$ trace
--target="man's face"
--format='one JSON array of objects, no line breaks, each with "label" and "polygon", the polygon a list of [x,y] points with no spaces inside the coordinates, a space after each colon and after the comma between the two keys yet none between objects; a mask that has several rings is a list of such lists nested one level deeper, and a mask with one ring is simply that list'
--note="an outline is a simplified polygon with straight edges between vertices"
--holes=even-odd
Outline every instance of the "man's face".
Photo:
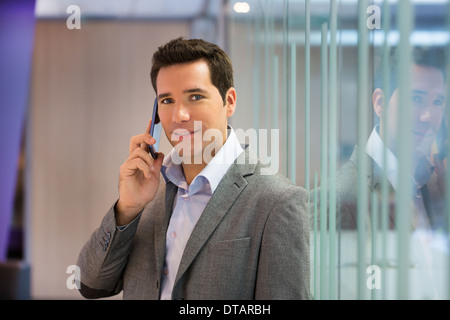
[{"label": "man's face", "polygon": [[[201,150],[202,152],[211,141],[203,141],[203,135],[206,130],[213,129],[221,134],[222,139],[213,142],[220,147],[225,142],[227,135],[227,118],[233,114],[235,107],[236,95],[233,88],[228,89],[225,105],[217,88],[212,84],[209,67],[205,60],[198,60],[193,62],[177,64],[161,68],[156,79],[159,116],[167,138],[176,149],[181,157],[186,157],[186,151],[190,149],[191,157],[195,156],[200,149],[197,145],[194,149],[194,142],[201,142]],[[198,121],[202,121],[200,130]]]},{"label": "man's face", "polygon": [[[414,65],[412,70],[411,91],[411,97],[410,101],[412,113],[412,135],[414,152],[416,157],[425,156],[429,156],[432,144],[443,119],[445,103],[445,91],[443,73],[439,70],[432,67],[418,65]],[[403,116],[399,114],[398,97],[398,89],[394,91],[389,102],[389,106],[387,110],[388,132],[388,146],[397,154],[398,142],[398,118]]]}]

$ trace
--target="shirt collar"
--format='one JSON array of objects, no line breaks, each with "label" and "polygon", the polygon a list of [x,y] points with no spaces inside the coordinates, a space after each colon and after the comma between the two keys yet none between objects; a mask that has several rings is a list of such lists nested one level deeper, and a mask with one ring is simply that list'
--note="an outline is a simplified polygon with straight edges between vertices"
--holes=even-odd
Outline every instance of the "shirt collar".
[{"label": "shirt collar", "polygon": [[[366,152],[376,163],[379,167],[383,169],[389,181],[395,190],[397,190],[398,180],[398,160],[392,152],[384,143],[379,134],[379,125],[376,125],[371,134],[366,145]],[[427,157],[424,157],[416,160],[419,162],[412,164],[415,166],[414,175],[411,175],[411,180],[417,189],[425,185],[431,176],[434,169],[433,165]],[[383,153],[384,147],[386,150],[386,166],[383,165]]]},{"label": "shirt collar", "polygon": [[[378,132],[379,128],[378,123],[374,128],[367,142],[366,147],[366,152],[376,163],[379,167],[383,169],[389,181],[395,190],[397,189],[398,161],[396,157],[389,148],[385,145]],[[386,151],[386,165],[383,164],[383,160],[384,148]]]},{"label": "shirt collar", "polygon": [[170,181],[179,187],[190,191],[188,193],[194,193],[205,185],[209,183],[211,189],[211,193],[214,193],[219,183],[229,168],[234,162],[240,154],[244,151],[239,142],[233,128],[228,125],[228,137],[224,144],[201,172],[195,177],[190,186],[187,185],[181,164],[176,164],[171,160],[176,149],[172,149],[170,153],[164,159],[161,172],[166,182]]}]

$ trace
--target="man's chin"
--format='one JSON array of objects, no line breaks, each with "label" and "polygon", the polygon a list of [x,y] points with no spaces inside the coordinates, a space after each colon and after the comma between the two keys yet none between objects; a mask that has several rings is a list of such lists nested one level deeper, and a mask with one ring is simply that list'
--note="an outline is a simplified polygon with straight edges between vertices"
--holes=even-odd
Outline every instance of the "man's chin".
[{"label": "man's chin", "polygon": [[200,151],[194,152],[192,149],[191,152],[186,152],[186,150],[184,149],[179,150],[175,147],[174,159],[172,160],[175,160],[174,163],[181,164],[202,164],[203,162],[203,154],[202,150]]}]

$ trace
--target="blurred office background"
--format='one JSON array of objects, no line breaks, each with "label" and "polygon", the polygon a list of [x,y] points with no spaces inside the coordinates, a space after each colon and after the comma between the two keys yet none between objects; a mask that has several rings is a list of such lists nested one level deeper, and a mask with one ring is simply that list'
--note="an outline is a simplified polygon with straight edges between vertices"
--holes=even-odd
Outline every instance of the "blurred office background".
[{"label": "blurred office background", "polygon": [[[219,44],[231,57],[234,67],[238,106],[230,122],[235,129],[279,129],[279,141],[271,141],[279,150],[279,171],[311,192],[311,290],[313,299],[450,299],[449,259],[446,228],[432,233],[425,244],[413,231],[403,228],[388,230],[377,224],[360,225],[354,230],[342,230],[334,220],[333,199],[336,172],[351,155],[354,145],[367,140],[375,122],[371,99],[373,86],[375,61],[391,46],[406,45],[405,52],[415,45],[447,48],[450,44],[449,31],[450,1],[262,0],[20,0],[6,0],[0,4],[1,130],[0,292],[4,299],[81,299],[79,293],[68,286],[80,250],[118,196],[117,185],[119,165],[127,158],[129,138],[145,129],[151,114],[154,95],[149,76],[152,53],[162,44],[175,37],[202,38]],[[324,213],[331,218],[327,228],[315,223],[324,210],[316,205],[319,196],[332,204]],[[159,147],[165,153],[171,148],[164,138]],[[372,195],[358,194],[363,207]],[[76,21],[77,7],[82,20]],[[416,253],[418,247],[425,247],[424,252]],[[449,215],[445,200],[446,223]],[[319,193],[327,188],[330,194]]]}]

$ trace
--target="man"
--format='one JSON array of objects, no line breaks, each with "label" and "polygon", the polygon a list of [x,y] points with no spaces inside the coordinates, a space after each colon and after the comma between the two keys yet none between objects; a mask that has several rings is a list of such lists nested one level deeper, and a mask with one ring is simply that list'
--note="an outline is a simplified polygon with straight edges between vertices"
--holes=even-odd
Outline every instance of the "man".
[{"label": "man", "polygon": [[[444,117],[445,103],[445,54],[441,49],[415,47],[412,52],[411,87],[412,128],[411,137],[413,147],[411,181],[405,182],[411,184],[412,190],[412,209],[411,222],[412,228],[429,229],[445,228],[444,195],[443,186],[445,163],[441,146],[436,147],[436,138],[443,138],[445,126]],[[389,64],[390,70],[390,92],[383,93],[381,79],[382,65],[376,65],[375,89],[372,96],[373,108],[380,121],[374,128],[366,144],[365,149],[370,163],[367,180],[368,191],[375,193],[380,200],[382,180],[384,176],[388,179],[389,195],[388,194],[390,228],[395,228],[395,193],[400,183],[406,183],[397,179],[398,169],[401,164],[398,163],[398,151],[400,142],[398,138],[398,121],[399,115],[397,72],[397,54],[395,48],[391,51]],[[348,162],[341,167],[337,175],[337,193],[339,221],[343,229],[355,229],[357,224],[357,200],[358,146],[356,146]],[[386,164],[383,164],[384,145],[386,148]],[[365,222],[370,223],[370,209]],[[383,113],[386,113],[386,124],[383,120]],[[383,137],[385,130],[387,135]]]},{"label": "man", "polygon": [[[412,52],[411,75],[411,95],[410,106],[412,116],[409,120],[399,113],[398,90],[399,85],[397,76],[398,58],[396,48],[392,48],[389,61],[389,88],[387,92],[383,89],[381,60],[376,60],[374,88],[372,96],[373,108],[378,120],[364,146],[355,146],[350,158],[341,166],[336,175],[336,228],[339,233],[333,250],[339,251],[339,270],[335,273],[339,278],[339,294],[344,299],[357,299],[359,295],[372,296],[377,293],[367,281],[367,292],[359,291],[358,269],[359,263],[363,263],[364,269],[374,265],[383,268],[370,279],[381,279],[380,287],[389,299],[396,296],[398,288],[395,280],[400,272],[407,272],[410,289],[408,293],[412,299],[441,299],[447,295],[444,279],[446,271],[444,254],[447,240],[442,240],[445,229],[444,171],[446,166],[445,151],[446,138],[444,117],[445,103],[445,54],[441,49],[415,47]],[[396,221],[397,190],[401,183],[411,187],[411,192],[408,228],[411,232],[408,236],[408,246],[403,246],[401,250],[408,250],[408,264],[407,271],[399,269],[398,235]],[[412,141],[413,148],[411,156],[412,169],[409,181],[398,181],[398,174],[401,164],[398,160],[400,144],[404,142],[399,140],[399,116],[404,121],[412,121],[410,137]],[[365,215],[365,222],[362,242],[360,242],[358,226],[358,195],[365,191],[369,206],[362,211]],[[358,168],[361,162],[358,148],[362,148],[368,165],[364,183],[365,188],[358,189]],[[387,194],[388,216],[382,217],[383,195],[383,181],[387,181]],[[320,201],[320,190],[312,190],[310,203],[315,207],[314,195]],[[384,220],[388,223],[386,233],[381,232]],[[365,258],[360,256],[359,247],[364,247]],[[320,207],[317,207],[317,220],[320,220]],[[386,164],[384,164],[384,150],[386,150]],[[372,216],[376,210],[378,217]],[[317,221],[319,228],[322,221]]]},{"label": "man", "polygon": [[[81,272],[81,294],[87,298],[97,298],[116,294],[123,290],[123,299],[309,299],[309,223],[306,205],[307,195],[304,189],[296,186],[282,175],[261,175],[261,164],[240,146],[233,129],[227,124],[228,117],[232,116],[236,107],[236,91],[233,87],[232,67],[229,58],[218,46],[201,40],[177,38],[158,48],[152,59],[151,80],[157,96],[159,118],[165,133],[174,148],[166,157],[159,152],[156,161],[148,154],[148,146],[157,142],[149,133],[150,123],[144,133],[131,138],[128,159],[121,165],[119,177],[119,199],[105,216],[100,226],[82,249],[78,262]],[[203,138],[207,132],[215,132],[213,143]],[[210,153],[212,158],[204,157]]]}]

